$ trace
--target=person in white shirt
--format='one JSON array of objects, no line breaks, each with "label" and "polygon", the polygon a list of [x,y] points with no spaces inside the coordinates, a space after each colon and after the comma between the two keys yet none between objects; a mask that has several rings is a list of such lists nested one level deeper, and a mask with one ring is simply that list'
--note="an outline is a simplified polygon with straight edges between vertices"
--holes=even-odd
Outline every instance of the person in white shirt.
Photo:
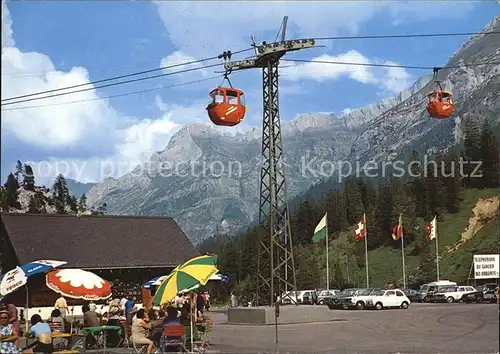
[{"label": "person in white shirt", "polygon": [[125,314],[125,307],[128,300],[126,296],[123,296],[121,300],[120,301],[120,310],[122,310]]}]

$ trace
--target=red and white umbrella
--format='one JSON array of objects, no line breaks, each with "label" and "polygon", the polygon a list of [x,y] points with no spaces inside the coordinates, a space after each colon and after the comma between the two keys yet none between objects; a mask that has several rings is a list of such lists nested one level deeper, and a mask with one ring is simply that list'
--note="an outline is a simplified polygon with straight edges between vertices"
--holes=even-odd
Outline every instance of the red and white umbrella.
[{"label": "red and white umbrella", "polygon": [[88,300],[96,300],[107,299],[112,295],[111,284],[97,275],[91,272],[78,269],[60,269],[48,273],[46,277],[46,285],[52,290],[70,298]]}]

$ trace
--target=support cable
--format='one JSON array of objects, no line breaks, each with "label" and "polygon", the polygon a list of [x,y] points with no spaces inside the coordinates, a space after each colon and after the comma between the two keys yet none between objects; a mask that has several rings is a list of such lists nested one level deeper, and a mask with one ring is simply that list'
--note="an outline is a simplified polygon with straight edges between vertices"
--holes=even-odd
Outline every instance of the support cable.
[{"label": "support cable", "polygon": [[[100,83],[122,79],[135,76],[142,75],[150,73],[174,68],[184,66],[200,63],[217,59],[219,59],[219,55],[207,58],[166,66],[128,74],[113,77],[99,80],[91,81],[87,83],[69,86],[61,88],[48,90],[29,94],[6,98],[1,100],[2,102],[35,96],[41,95],[43,94],[56,92],[90,85],[94,85]],[[238,51],[231,54],[236,54],[245,52],[254,49],[252,48],[247,48],[247,49]],[[160,76],[153,76],[151,77],[142,78],[145,79],[158,77]],[[133,81],[126,81],[122,83],[135,82]],[[214,65],[210,66],[205,67],[213,67]]]}]

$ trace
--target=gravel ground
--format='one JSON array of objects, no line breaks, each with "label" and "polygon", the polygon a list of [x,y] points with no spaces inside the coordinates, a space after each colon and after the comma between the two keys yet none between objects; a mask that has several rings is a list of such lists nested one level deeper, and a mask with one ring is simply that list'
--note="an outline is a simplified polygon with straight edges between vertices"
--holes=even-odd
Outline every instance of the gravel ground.
[{"label": "gravel ground", "polygon": [[[376,311],[372,310],[328,310],[331,314],[331,322],[279,325],[279,353],[360,353],[364,354],[387,353],[402,353],[425,354],[435,353],[466,354],[499,353],[499,307],[495,304],[423,304],[413,303],[407,311],[401,309]],[[215,322],[211,339],[213,351],[223,353],[269,353],[276,352],[275,326],[250,326],[225,324],[225,314],[216,311],[210,315]]]},{"label": "gravel ground", "polygon": [[[425,304],[413,303],[408,310],[397,309],[376,311],[372,310],[327,310],[331,315],[331,321],[301,324],[287,324],[279,326],[279,353],[306,353],[359,354],[393,353],[424,354],[490,354],[499,353],[499,307],[495,304]],[[211,338],[212,346],[208,353],[276,353],[275,326],[265,326],[230,325],[226,323],[226,316],[223,309],[210,311],[210,316],[215,323]],[[130,350],[117,349],[107,349],[110,353],[134,353]]]}]

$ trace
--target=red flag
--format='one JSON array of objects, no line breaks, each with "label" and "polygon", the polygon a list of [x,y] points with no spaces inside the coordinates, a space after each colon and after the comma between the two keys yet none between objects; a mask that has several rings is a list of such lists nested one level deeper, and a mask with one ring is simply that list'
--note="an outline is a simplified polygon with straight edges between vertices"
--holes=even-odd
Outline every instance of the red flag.
[{"label": "red flag", "polygon": [[357,240],[357,241],[361,240],[366,236],[365,217],[363,216],[360,222],[354,227],[353,231],[355,240]]},{"label": "red flag", "polygon": [[402,225],[401,214],[400,216],[397,225],[396,224],[393,228],[392,237],[394,240],[398,240],[403,236],[403,232]]},{"label": "red flag", "polygon": [[436,229],[437,224],[436,217],[434,217],[434,219],[429,223],[425,225],[425,233],[426,231],[428,241],[431,243],[434,238],[436,238],[437,234]]}]

